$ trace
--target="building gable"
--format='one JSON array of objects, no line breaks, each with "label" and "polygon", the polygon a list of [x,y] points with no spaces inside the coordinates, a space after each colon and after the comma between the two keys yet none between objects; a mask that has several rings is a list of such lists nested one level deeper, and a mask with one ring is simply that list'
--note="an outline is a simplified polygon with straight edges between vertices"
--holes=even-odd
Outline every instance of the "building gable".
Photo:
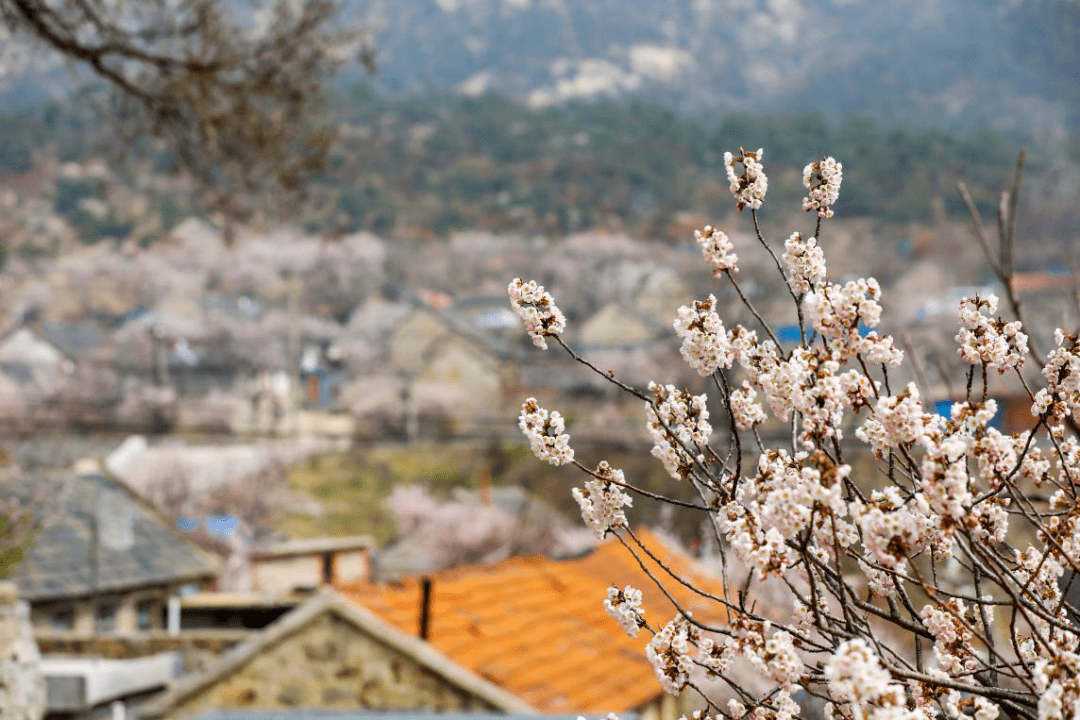
[{"label": "building gable", "polygon": [[18,364],[34,366],[59,367],[70,361],[67,355],[51,342],[39,336],[27,327],[20,327],[12,332],[0,341],[0,363],[7,364]]},{"label": "building gable", "polygon": [[583,323],[579,331],[579,342],[586,347],[621,347],[639,345],[655,339],[661,333],[661,328],[653,325],[617,303],[609,303]]},{"label": "building gable", "polygon": [[444,657],[420,640],[403,634],[362,609],[346,603],[332,592],[323,592],[237,648],[204,673],[180,680],[141,714],[145,720],[184,720],[213,709],[280,710],[306,708],[385,711],[400,710],[429,710],[439,712],[530,712],[532,708]]},{"label": "building gable", "polygon": [[418,309],[400,322],[392,334],[390,340],[391,362],[394,368],[413,373],[419,372],[423,362],[433,344],[443,341],[451,332],[444,322],[433,313],[425,309]]},{"label": "building gable", "polygon": [[[14,570],[11,577],[19,586],[21,595],[30,602],[84,596],[97,592],[115,592],[142,587],[175,585],[183,583],[209,581],[218,574],[218,562],[171,526],[154,508],[118,479],[95,473],[76,476],[54,490],[47,512],[48,519],[36,535],[25,559]],[[29,478],[18,491],[34,498],[36,478]],[[98,537],[95,574],[91,569],[90,554],[95,533]]]}]

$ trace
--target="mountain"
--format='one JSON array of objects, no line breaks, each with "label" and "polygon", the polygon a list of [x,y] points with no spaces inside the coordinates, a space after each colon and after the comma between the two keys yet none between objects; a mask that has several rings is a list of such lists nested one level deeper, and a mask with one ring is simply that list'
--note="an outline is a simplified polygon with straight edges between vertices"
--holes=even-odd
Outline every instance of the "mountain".
[{"label": "mountain", "polygon": [[371,31],[381,66],[375,81],[388,91],[412,93],[435,87],[476,94],[493,89],[540,107],[574,98],[641,95],[696,113],[800,110],[839,114],[859,113],[900,121],[951,127],[989,125],[1001,128],[1050,129],[1076,124],[1080,80],[1080,1],[1070,0],[726,0],[348,0],[348,10],[362,18]]}]

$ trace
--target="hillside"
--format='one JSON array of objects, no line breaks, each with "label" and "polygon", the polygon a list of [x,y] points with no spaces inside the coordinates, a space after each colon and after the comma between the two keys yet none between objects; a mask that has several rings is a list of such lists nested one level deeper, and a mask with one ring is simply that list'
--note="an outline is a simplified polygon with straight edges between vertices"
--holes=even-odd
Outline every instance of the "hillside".
[{"label": "hillside", "polygon": [[793,108],[836,114],[854,113],[956,126],[985,125],[1049,128],[1076,121],[1077,71],[1080,66],[1080,4],[1072,0],[912,0],[900,3],[859,0],[674,0],[658,3],[647,0],[352,0],[349,6],[367,20],[380,53],[379,83],[386,89],[413,92],[433,86],[474,93],[493,89],[541,106],[576,98],[639,95],[694,112],[769,111]]}]

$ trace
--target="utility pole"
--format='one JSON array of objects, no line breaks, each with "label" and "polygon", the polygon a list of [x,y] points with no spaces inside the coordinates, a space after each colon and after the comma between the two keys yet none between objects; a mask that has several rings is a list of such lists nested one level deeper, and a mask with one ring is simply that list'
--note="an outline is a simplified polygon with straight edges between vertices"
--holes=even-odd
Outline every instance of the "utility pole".
[{"label": "utility pole", "polygon": [[99,605],[98,589],[99,581],[99,542],[98,509],[101,489],[99,484],[94,480],[93,501],[89,519],[90,529],[89,556],[91,628],[91,637],[90,654],[93,659],[97,659],[99,647],[98,637]]},{"label": "utility pole", "polygon": [[288,370],[290,381],[290,401],[292,405],[291,411],[298,409],[301,402],[300,343],[298,323],[299,303],[302,286],[300,276],[293,275],[288,278],[287,299],[288,327]]}]

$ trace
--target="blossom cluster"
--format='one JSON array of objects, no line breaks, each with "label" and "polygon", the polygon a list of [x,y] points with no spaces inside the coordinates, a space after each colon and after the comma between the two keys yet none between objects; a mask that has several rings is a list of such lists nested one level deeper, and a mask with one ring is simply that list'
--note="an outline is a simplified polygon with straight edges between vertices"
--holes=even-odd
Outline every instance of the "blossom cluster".
[{"label": "blossom cluster", "polygon": [[[906,567],[907,559],[922,550],[933,532],[935,520],[924,496],[917,494],[905,501],[897,487],[888,487],[881,491],[874,491],[868,504],[856,500],[851,503],[851,516],[861,529],[863,545],[875,562],[891,570],[900,571]],[[877,594],[892,595],[891,590]]]},{"label": "blossom cluster", "polygon": [[525,324],[525,328],[535,345],[543,350],[547,348],[546,337],[555,337],[565,331],[566,323],[564,315],[555,304],[551,295],[540,285],[533,281],[524,281],[516,277],[508,286],[508,292],[512,307]]},{"label": "blossom cluster", "polygon": [[646,656],[653,666],[656,676],[666,691],[676,695],[685,688],[690,679],[690,674],[693,668],[693,656],[695,649],[692,643],[698,640],[698,634],[683,615],[678,615],[657,632],[646,647]]},{"label": "blossom cluster", "polygon": [[734,155],[730,152],[724,152],[724,162],[729,183],[729,190],[736,199],[738,211],[749,206],[753,211],[760,208],[768,189],[768,180],[763,170],[761,162],[763,151],[760,147],[757,151],[748,151],[741,149],[739,155]]},{"label": "blossom cluster", "polygon": [[856,437],[871,445],[875,456],[882,458],[892,449],[911,444],[923,438],[928,424],[934,422],[924,413],[918,388],[914,383],[909,383],[904,390],[896,395],[880,397],[874,406],[872,414],[856,431]]},{"label": "blossom cluster", "polygon": [[[940,671],[955,677],[967,675],[980,668],[981,662],[972,643],[975,632],[972,622],[968,622],[968,617],[974,618],[974,614],[970,615],[964,601],[958,598],[951,598],[938,605],[927,604],[920,613],[924,625],[935,638],[934,650]],[[980,628],[982,633],[986,633],[986,628]]]},{"label": "blossom cluster", "polygon": [[683,306],[678,309],[676,318],[673,324],[677,335],[682,339],[681,354],[688,364],[702,376],[709,375],[719,368],[730,368],[734,359],[733,351],[726,331],[716,310],[716,298],[711,293],[705,301],[694,301],[693,306]]},{"label": "blossom cluster", "polygon": [[519,427],[529,441],[532,452],[540,459],[553,465],[558,466],[570,463],[575,458],[573,449],[569,444],[569,436],[565,431],[565,422],[559,411],[549,411],[541,407],[535,398],[530,397],[524,401],[519,418]]},{"label": "blossom cluster", "polygon": [[637,637],[639,630],[645,626],[644,611],[641,606],[642,602],[642,592],[628,585],[621,590],[614,586],[609,587],[607,597],[604,601],[604,606],[609,615],[615,619],[631,638]]},{"label": "blossom cluster", "polygon": [[923,713],[901,715],[898,711],[907,707],[903,688],[900,684],[894,683],[888,671],[882,667],[876,654],[865,640],[857,638],[842,643],[825,666],[824,673],[828,683],[829,693],[833,701],[826,706],[825,717],[830,720],[837,716],[838,710],[841,717],[863,718],[867,720],[883,720],[903,717],[913,719],[918,718],[929,720],[934,716]]},{"label": "blossom cluster", "polygon": [[675,479],[683,479],[692,471],[694,464],[704,462],[703,448],[707,447],[712,428],[708,421],[707,395],[692,396],[684,390],[678,390],[675,386],[650,383],[648,388],[653,395],[652,402],[646,404],[647,429],[653,441],[652,455],[661,461],[669,475]]},{"label": "blossom cluster", "polygon": [[768,417],[761,405],[756,401],[757,393],[750,385],[748,381],[743,381],[740,388],[732,390],[730,394],[730,403],[732,415],[736,425],[740,430],[745,430],[766,421]]},{"label": "blossom cluster", "polygon": [[960,357],[972,364],[983,364],[1002,373],[1011,368],[1021,368],[1028,352],[1027,335],[1021,331],[1021,321],[1006,322],[999,318],[988,317],[982,314],[983,308],[992,315],[997,311],[998,298],[992,292],[984,299],[978,296],[962,298],[957,319],[962,325],[956,337]]},{"label": "blossom cluster", "polygon": [[809,527],[819,544],[822,557],[828,557],[829,548],[851,546],[857,539],[855,528],[841,517],[846,514],[841,485],[851,470],[850,466],[836,464],[821,452],[810,453],[802,452],[792,456],[782,449],[768,451],[760,457],[756,474],[741,481],[735,496],[724,505],[717,517],[717,525],[738,557],[760,576],[779,575],[796,563],[796,555],[788,543]]},{"label": "blossom cluster", "polygon": [[1042,373],[1048,387],[1038,390],[1031,413],[1036,416],[1046,414],[1060,422],[1068,416],[1080,414],[1080,340],[1076,334],[1065,334],[1061,329],[1057,329],[1054,334],[1056,347],[1049,355]]},{"label": "blossom cluster", "polygon": [[571,493],[578,504],[585,522],[593,531],[597,539],[603,539],[608,532],[627,525],[627,519],[623,508],[632,506],[632,498],[622,490],[621,485],[625,483],[623,470],[611,468],[609,464],[602,461],[594,472],[594,477],[584,483],[585,489],[574,488]]},{"label": "blossom cluster", "polygon": [[707,224],[702,230],[695,230],[695,240],[700,247],[707,263],[712,267],[714,275],[719,275],[726,271],[738,272],[738,257],[733,251],[733,245],[725,233]]},{"label": "blossom cluster", "polygon": [[773,630],[771,622],[756,620],[741,615],[734,618],[730,626],[731,635],[724,641],[727,648],[748,660],[757,671],[777,683],[784,691],[796,691],[805,669],[805,664],[795,648],[793,635],[784,630]]},{"label": "blossom cluster", "polygon": [[802,294],[825,282],[826,276],[826,265],[823,251],[817,244],[816,238],[810,237],[804,241],[800,232],[793,232],[785,242],[785,250],[783,254],[783,260],[788,276],[788,280],[795,293]]},{"label": "blossom cluster", "polygon": [[894,367],[901,363],[903,355],[895,346],[891,336],[881,336],[876,332],[868,332],[864,335],[862,330],[876,327],[880,321],[882,309],[879,303],[881,292],[879,283],[873,278],[860,279],[842,285],[827,283],[819,289],[811,290],[805,297],[805,308],[815,330],[828,340],[846,359],[861,356],[866,362]]},{"label": "blossom cluster", "polygon": [[808,212],[816,210],[819,218],[831,218],[834,214],[832,207],[838,201],[841,182],[843,166],[832,157],[827,157],[820,161],[808,164],[803,170],[803,183],[809,194],[802,200],[803,209]]},{"label": "blossom cluster", "polygon": [[1051,659],[1042,659],[1036,664],[1034,677],[1040,693],[1038,708],[1038,720],[1064,720],[1068,718],[1076,718],[1080,713],[1080,653],[1065,651]]}]

